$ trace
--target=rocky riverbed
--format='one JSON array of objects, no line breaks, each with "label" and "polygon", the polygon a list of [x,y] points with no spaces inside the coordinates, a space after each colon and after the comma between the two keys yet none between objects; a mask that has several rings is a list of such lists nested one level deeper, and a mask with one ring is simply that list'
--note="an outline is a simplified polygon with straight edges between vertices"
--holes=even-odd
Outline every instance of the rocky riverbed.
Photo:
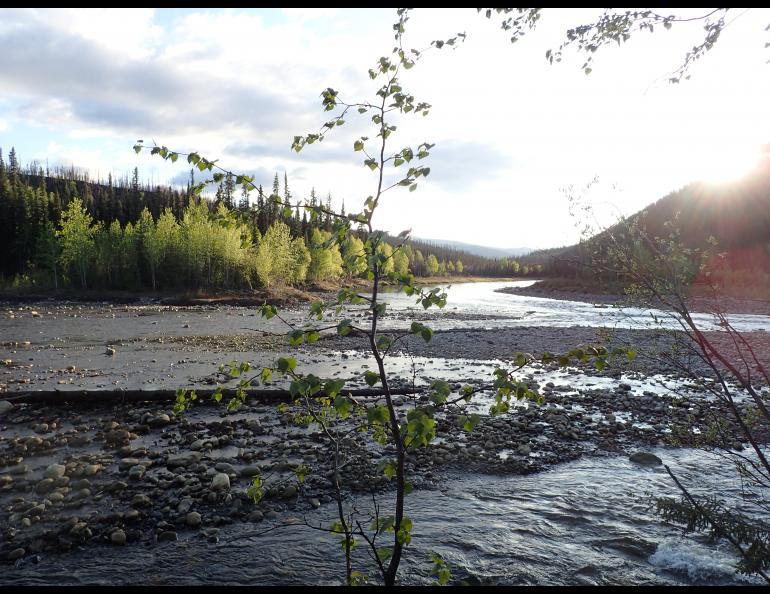
[{"label": "rocky riverbed", "polygon": [[[319,428],[294,425],[291,409],[282,413],[273,405],[250,402],[233,414],[211,403],[202,403],[186,413],[173,414],[172,403],[125,404],[118,401],[93,406],[0,404],[0,562],[20,564],[86,547],[156,546],[166,541],[202,539],[215,543],[229,524],[249,524],[260,530],[299,520],[304,514],[331,501],[332,460],[327,441]],[[539,353],[581,344],[634,345],[640,353],[633,362],[619,360],[604,371],[537,365],[522,372],[520,378],[546,398],[542,407],[527,401],[496,417],[485,416],[470,434],[461,429],[458,410],[438,415],[438,440],[409,454],[407,468],[416,489],[438,489],[447,478],[459,474],[520,475],[534,473],[583,456],[628,456],[667,443],[687,443],[705,431],[711,417],[729,418],[721,404],[707,397],[698,385],[673,377],[677,365],[657,356],[674,345],[672,334],[641,330],[607,330],[577,326],[565,328],[530,327],[438,331],[429,345],[418,339],[404,340],[393,364],[402,381],[424,387],[434,379],[449,379],[456,390],[466,382],[479,389],[491,381],[490,369],[508,363],[517,351]],[[248,359],[258,367],[289,351],[283,339],[268,332],[270,328],[238,330],[254,312],[246,308],[222,307],[172,308],[137,306],[36,304],[11,307],[13,318],[6,314],[1,382],[8,397],[32,389],[106,386],[207,385],[217,382],[216,362]],[[361,385],[361,372],[370,366],[361,337],[325,335],[317,344],[299,349],[300,363],[349,381],[350,387]],[[350,491],[384,493],[392,487],[377,468],[379,461],[393,454],[375,443],[368,434],[353,433],[342,443],[347,463],[341,478]],[[95,327],[79,341],[67,335],[69,326],[55,323],[78,315],[78,323]],[[257,504],[248,493],[253,476],[263,476],[268,494]],[[482,413],[491,402],[492,390],[481,391],[471,409]],[[414,402],[427,401],[427,395],[397,398],[403,415]],[[727,448],[743,449],[737,428],[728,429]],[[37,324],[45,315],[53,319],[46,334]]]}]

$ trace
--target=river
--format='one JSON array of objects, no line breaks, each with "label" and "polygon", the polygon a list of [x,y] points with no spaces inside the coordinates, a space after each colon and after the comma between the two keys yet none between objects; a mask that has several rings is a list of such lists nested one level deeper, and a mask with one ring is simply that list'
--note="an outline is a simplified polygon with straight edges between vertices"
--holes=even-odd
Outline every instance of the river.
[{"label": "river", "polygon": [[[724,542],[708,543],[704,537],[682,534],[681,528],[664,523],[649,508],[645,495],[679,497],[675,486],[661,467],[645,467],[629,462],[627,455],[603,454],[560,464],[546,471],[527,476],[467,474],[447,470],[436,488],[418,489],[408,497],[407,508],[416,528],[402,565],[401,583],[431,584],[429,551],[440,553],[453,567],[453,583],[566,585],[735,584],[759,583],[735,572],[736,556]],[[216,362],[238,353],[211,353],[192,344],[182,360],[177,350],[163,351],[163,338],[235,335],[244,332],[281,329],[275,320],[264,322],[253,309],[237,307],[175,308],[40,303],[31,307],[5,306],[0,322],[0,357],[23,361],[28,367],[11,369],[6,375],[30,378],[28,383],[10,384],[9,391],[51,388],[97,388],[111,385],[172,386],[182,381],[197,384]],[[239,523],[223,527],[215,544],[195,533],[183,534],[179,541],[148,546],[84,548],[61,554],[28,555],[0,572],[0,584],[156,584],[197,585],[338,584],[343,580],[339,545],[326,535],[297,525],[266,531],[278,523],[267,520],[257,526]],[[496,293],[512,282],[458,283],[451,288],[446,309],[426,312],[403,294],[387,294],[390,314],[383,322],[384,328],[402,328],[413,318],[428,320],[435,330],[527,327],[566,328],[571,326],[645,328],[653,321],[649,311],[599,308],[589,304]],[[652,448],[694,492],[713,493],[729,501],[738,499],[741,485],[733,468],[722,459],[695,449]],[[417,357],[424,373],[459,381],[467,367],[488,372],[499,362]],[[324,355],[304,355],[300,363],[338,374],[360,372],[367,365],[359,353],[339,351]],[[731,315],[734,325],[741,330],[770,330],[768,316]],[[306,514],[311,523],[334,520],[335,509],[328,503]],[[62,386],[57,365],[93,370]],[[629,386],[630,394],[657,393],[658,386],[637,377]],[[554,373],[542,379],[576,387],[580,382],[573,375]],[[395,369],[406,374],[416,358],[393,358]],[[105,357],[104,344],[119,344],[117,356]],[[353,501],[364,510],[371,499],[357,496]],[[303,320],[304,312],[288,312],[289,320]],[[699,323],[710,324],[708,316],[698,316]]]}]

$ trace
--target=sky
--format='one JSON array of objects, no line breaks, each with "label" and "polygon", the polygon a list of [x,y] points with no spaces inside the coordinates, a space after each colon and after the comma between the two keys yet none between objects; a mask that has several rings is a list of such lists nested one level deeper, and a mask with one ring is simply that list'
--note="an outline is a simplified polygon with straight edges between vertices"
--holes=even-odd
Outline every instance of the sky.
[{"label": "sky", "polygon": [[[471,9],[415,9],[407,26],[404,47],[427,48],[431,42],[465,31],[467,38],[457,49],[432,50],[400,78],[404,90],[433,105],[427,117],[403,116],[389,142],[394,151],[426,141],[436,145],[425,164],[432,172],[414,193],[399,189],[386,194],[375,216],[375,227],[395,233],[410,228],[416,237],[454,240],[500,248],[547,248],[576,242],[584,222],[570,214],[566,187],[593,206],[599,226],[634,212],[694,180],[721,182],[745,174],[770,142],[770,31],[770,9],[736,9],[727,13],[727,25],[715,47],[689,69],[690,79],[674,86],[667,81],[691,47],[704,39],[701,22],[677,23],[669,30],[637,33],[625,44],[596,51],[591,75],[582,73],[584,55],[567,49],[561,63],[550,65],[544,55],[564,42],[567,28],[590,22],[599,13],[584,9],[545,9],[536,29],[513,45],[497,19],[488,20]],[[312,189],[352,213],[376,188],[376,178],[352,149],[358,136],[377,136],[367,116],[349,118],[322,142],[295,153],[290,148],[293,136],[317,131],[330,115],[322,110],[320,91],[332,86],[345,101],[373,100],[378,83],[370,81],[367,70],[393,49],[393,9],[0,9],[0,144],[5,156],[13,145],[22,163],[75,164],[102,178],[130,176],[135,166],[149,183],[187,183],[190,167],[180,159],[175,165],[131,149],[137,138],[182,152],[195,151],[233,171],[253,174],[269,189],[275,174],[287,175],[293,196],[306,199]],[[704,15],[710,9],[687,9],[682,16]],[[594,177],[599,182],[581,192]]]}]

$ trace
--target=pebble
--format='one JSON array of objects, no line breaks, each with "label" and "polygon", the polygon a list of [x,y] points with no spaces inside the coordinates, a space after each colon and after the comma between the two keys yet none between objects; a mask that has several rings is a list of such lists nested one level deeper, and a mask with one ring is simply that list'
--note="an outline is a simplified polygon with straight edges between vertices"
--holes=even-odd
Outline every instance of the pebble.
[{"label": "pebble", "polygon": [[129,479],[136,481],[141,480],[145,473],[145,467],[139,463],[138,465],[132,466],[129,471]]},{"label": "pebble", "polygon": [[50,479],[57,479],[64,476],[66,469],[65,465],[57,464],[52,464],[48,466],[44,472],[44,477]]},{"label": "pebble", "polygon": [[134,521],[138,520],[140,516],[140,512],[134,508],[123,513],[123,519],[126,521]]},{"label": "pebble", "polygon": [[71,483],[71,488],[75,490],[90,489],[91,485],[90,480],[86,479],[79,479]]},{"label": "pebble", "polygon": [[35,488],[35,492],[39,494],[45,494],[50,492],[54,487],[54,480],[51,478],[45,478],[37,483]]},{"label": "pebble", "polygon": [[57,504],[62,502],[64,499],[64,495],[59,492],[55,491],[53,492],[48,494],[47,497],[49,501],[53,504]]},{"label": "pebble", "polygon": [[638,464],[652,466],[662,465],[663,463],[661,459],[657,456],[653,454],[646,452],[637,452],[629,456],[629,460]]},{"label": "pebble", "polygon": [[193,511],[188,513],[185,517],[185,525],[192,527],[197,527],[201,525],[202,521],[202,517],[200,513]]},{"label": "pebble", "polygon": [[98,464],[88,464],[84,469],[84,476],[94,476],[103,469],[102,465]]},{"label": "pebble", "polygon": [[23,557],[26,553],[25,548],[18,548],[13,550],[8,553],[7,557],[10,561],[14,561],[19,559]]},{"label": "pebble", "polygon": [[261,475],[261,470],[259,466],[253,465],[243,467],[240,471],[240,476],[251,478],[255,476]]},{"label": "pebble", "polygon": [[183,498],[179,503],[177,507],[177,511],[181,514],[186,514],[191,511],[193,504],[193,500],[190,498]]},{"label": "pebble", "polygon": [[152,427],[160,427],[165,426],[171,423],[171,419],[169,415],[164,413],[162,413],[148,419],[147,423]]},{"label": "pebble", "polygon": [[70,535],[86,539],[91,538],[92,534],[91,530],[85,522],[79,521],[70,529],[69,533]]},{"label": "pebble", "polygon": [[131,504],[132,507],[148,507],[152,505],[151,500],[145,494],[141,493],[137,493],[132,499]]},{"label": "pebble", "polygon": [[91,492],[89,488],[86,488],[76,491],[72,494],[72,499],[76,500],[80,500],[85,499],[91,496]]},{"label": "pebble", "polygon": [[211,489],[215,491],[224,490],[228,490],[230,487],[230,480],[228,475],[224,473],[217,473],[213,478],[211,484]]},{"label": "pebble", "polygon": [[190,451],[175,455],[172,455],[167,458],[166,465],[169,468],[173,468],[183,466],[184,467],[199,463],[203,455],[199,452],[194,452]]},{"label": "pebble", "polygon": [[114,544],[120,546],[125,545],[127,538],[126,534],[123,530],[119,529],[112,532],[110,536],[110,541]]},{"label": "pebble", "polygon": [[172,531],[162,531],[158,536],[158,542],[169,542],[178,540],[178,536],[176,532]]},{"label": "pebble", "polygon": [[134,466],[140,465],[141,461],[136,458],[124,458],[119,461],[118,466],[120,471],[131,470]]},{"label": "pebble", "polygon": [[14,405],[10,402],[3,400],[1,401],[0,402],[0,416],[5,414],[13,410],[14,409]]}]

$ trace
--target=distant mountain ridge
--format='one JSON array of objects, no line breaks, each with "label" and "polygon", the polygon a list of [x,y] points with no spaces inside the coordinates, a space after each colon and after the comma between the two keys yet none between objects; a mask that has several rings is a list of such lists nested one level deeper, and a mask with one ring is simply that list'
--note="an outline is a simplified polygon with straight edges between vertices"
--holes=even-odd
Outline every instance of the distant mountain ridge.
[{"label": "distant mountain ridge", "polygon": [[422,238],[414,237],[414,240],[437,246],[441,246],[463,251],[479,256],[491,258],[518,257],[531,252],[531,248],[524,247],[508,248],[496,248],[450,240]]}]

